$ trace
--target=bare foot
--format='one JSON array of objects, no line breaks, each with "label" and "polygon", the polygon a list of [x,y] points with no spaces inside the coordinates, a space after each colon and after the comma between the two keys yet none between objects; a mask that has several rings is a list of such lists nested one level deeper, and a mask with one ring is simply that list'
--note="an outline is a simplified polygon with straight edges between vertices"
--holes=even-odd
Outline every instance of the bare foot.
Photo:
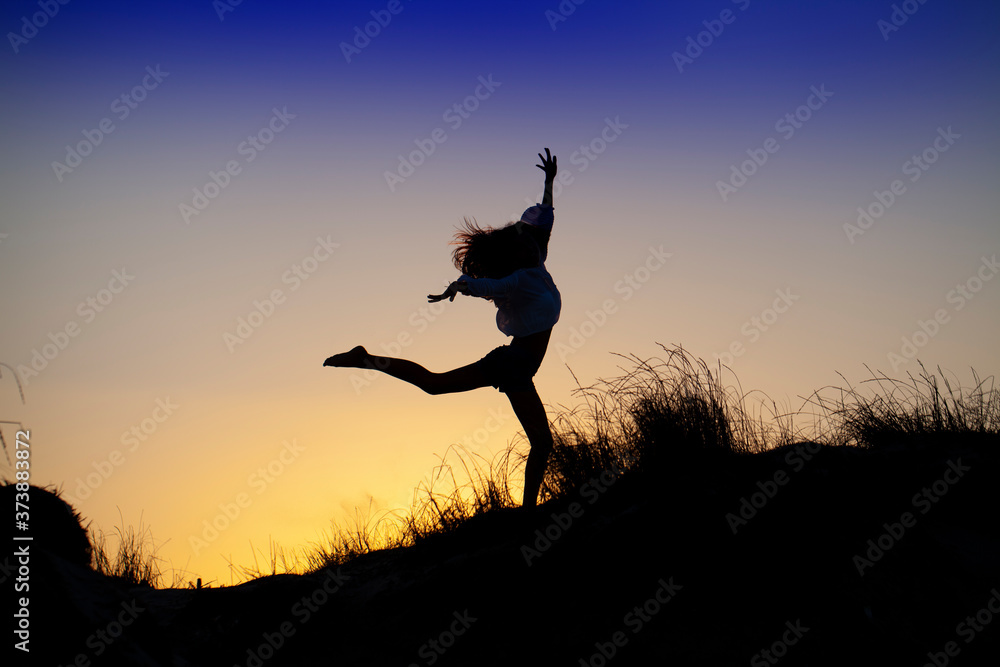
[{"label": "bare foot", "polygon": [[359,345],[347,352],[338,354],[330,357],[324,362],[323,366],[364,368],[369,367],[364,363],[369,359],[369,354],[364,347]]}]

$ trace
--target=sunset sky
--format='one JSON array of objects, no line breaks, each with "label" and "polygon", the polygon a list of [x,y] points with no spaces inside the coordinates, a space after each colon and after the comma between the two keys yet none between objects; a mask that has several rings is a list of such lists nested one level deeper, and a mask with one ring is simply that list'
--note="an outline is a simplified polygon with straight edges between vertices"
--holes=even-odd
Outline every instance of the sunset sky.
[{"label": "sunset sky", "polygon": [[[709,362],[731,366],[744,390],[757,389],[793,410],[816,389],[870,378],[868,368],[896,377],[940,366],[965,384],[1000,371],[999,190],[1000,6],[977,1],[889,1],[519,2],[69,2],[16,0],[4,4],[0,250],[3,314],[0,361],[17,371],[26,397],[22,406],[11,369],[0,366],[0,417],[31,429],[32,481],[59,486],[85,517],[107,532],[121,524],[150,527],[166,563],[184,578],[231,583],[228,563],[253,565],[253,550],[304,546],[353,512],[404,508],[451,444],[488,457],[504,449],[520,429],[505,397],[491,388],[437,398],[389,377],[321,367],[324,358],[358,344],[441,371],[473,362],[507,339],[495,327],[493,304],[468,297],[430,306],[425,298],[456,278],[448,243],[464,215],[499,226],[541,198],[537,153],[549,146],[562,169],[547,267],[562,292],[563,310],[535,384],[551,410],[576,405],[575,386],[619,374],[620,353],[651,357],[676,344]],[[1,425],[11,446],[17,426]]]}]

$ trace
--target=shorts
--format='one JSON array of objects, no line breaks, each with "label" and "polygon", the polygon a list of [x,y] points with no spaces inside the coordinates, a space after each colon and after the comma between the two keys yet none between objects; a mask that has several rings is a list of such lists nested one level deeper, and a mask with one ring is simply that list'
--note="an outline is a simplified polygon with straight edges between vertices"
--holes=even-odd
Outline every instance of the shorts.
[{"label": "shorts", "polygon": [[507,344],[496,348],[490,352],[475,364],[482,370],[489,384],[503,393],[513,391],[531,391],[535,390],[532,378],[538,370],[539,365],[529,352],[521,347]]}]

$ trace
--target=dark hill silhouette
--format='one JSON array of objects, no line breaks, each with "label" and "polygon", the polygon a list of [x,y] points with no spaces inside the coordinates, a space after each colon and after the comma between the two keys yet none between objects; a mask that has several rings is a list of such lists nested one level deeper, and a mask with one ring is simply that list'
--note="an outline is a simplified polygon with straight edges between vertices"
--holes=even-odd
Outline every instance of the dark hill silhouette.
[{"label": "dark hill silhouette", "polygon": [[789,427],[774,431],[754,420],[705,368],[672,355],[667,369],[643,361],[638,371],[587,391],[587,412],[560,415],[542,503],[535,509],[512,508],[492,486],[471,518],[453,507],[440,509],[439,530],[414,530],[404,546],[365,553],[324,552],[331,563],[308,574],[269,575],[234,587],[160,590],[100,574],[79,562],[79,551],[49,546],[32,553],[33,664],[156,665],[661,665],[897,665],[994,664],[1000,646],[1000,528],[996,520],[996,481],[1000,472],[1000,396],[980,382],[971,392],[939,391],[934,376],[922,375],[908,395],[901,384],[869,400],[850,390],[831,406],[816,398],[828,415],[822,445],[794,439]]},{"label": "dark hill silhouette", "polygon": [[[781,664],[925,664],[927,651],[942,651],[949,640],[960,644],[964,665],[997,653],[996,628],[986,628],[968,644],[954,631],[959,621],[985,607],[1000,579],[1000,535],[995,518],[1000,441],[991,441],[877,450],[824,446],[796,472],[787,461],[794,448],[702,462],[662,479],[625,474],[590,504],[584,496],[549,501],[530,516],[514,510],[479,515],[452,532],[413,546],[366,554],[344,565],[306,575],[276,575],[229,588],[190,590],[131,589],[64,560],[51,569],[41,602],[60,610],[46,617],[91,627],[37,627],[37,647],[65,665],[87,646],[67,639],[89,635],[120,613],[120,604],[133,600],[144,610],[99,664],[255,665],[254,656],[271,655],[265,665],[396,665],[425,664],[498,665],[604,664],[590,656],[610,653],[616,631],[622,647],[614,647],[614,664],[745,664],[797,625],[801,633]],[[790,478],[734,535],[726,515],[739,511],[740,502],[782,470]],[[906,510],[917,520],[860,575],[856,561]],[[911,496],[932,486],[957,464],[968,468],[923,515]],[[432,638],[452,645],[441,653],[427,644]],[[648,621],[630,611],[647,604]],[[525,544],[539,551],[526,564]],[[548,529],[551,547],[537,537]],[[584,510],[570,515],[574,501]],[[301,602],[312,598],[315,611]]]}]

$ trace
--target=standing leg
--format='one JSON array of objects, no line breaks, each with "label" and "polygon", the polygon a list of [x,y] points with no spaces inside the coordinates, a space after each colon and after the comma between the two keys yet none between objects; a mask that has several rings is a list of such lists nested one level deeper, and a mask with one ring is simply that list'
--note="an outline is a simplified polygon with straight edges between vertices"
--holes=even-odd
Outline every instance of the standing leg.
[{"label": "standing leg", "polygon": [[553,440],[545,410],[536,390],[533,388],[529,390],[509,391],[507,394],[515,413],[524,429],[530,444],[530,450],[525,469],[524,493],[522,507],[534,507],[537,503],[538,494],[543,481],[548,458],[553,446]]},{"label": "standing leg", "polygon": [[332,356],[325,361],[324,366],[367,368],[380,371],[414,385],[432,395],[467,391],[491,384],[477,364],[472,364],[443,373],[434,373],[414,362],[404,359],[378,356],[369,354],[363,346],[357,346],[348,352]]}]

